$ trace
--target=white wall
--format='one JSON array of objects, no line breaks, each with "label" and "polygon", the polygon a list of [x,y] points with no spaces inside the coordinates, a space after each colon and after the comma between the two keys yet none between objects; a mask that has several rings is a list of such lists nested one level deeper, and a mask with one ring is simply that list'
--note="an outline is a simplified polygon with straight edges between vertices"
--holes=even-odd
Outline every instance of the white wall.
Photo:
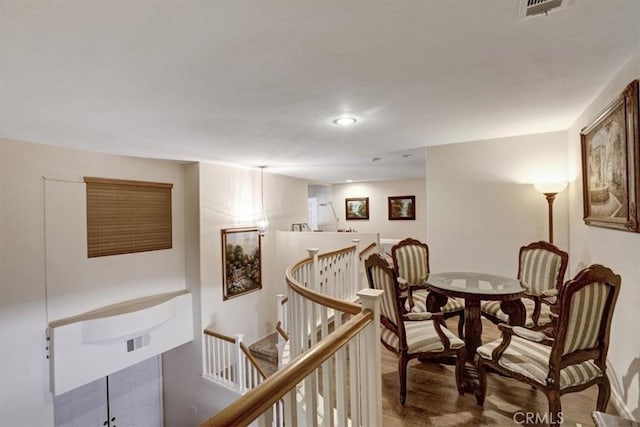
[{"label": "white wall", "polygon": [[588,124],[614,99],[620,94],[627,84],[640,76],[640,48],[637,53],[603,89],[590,105],[584,111],[568,131],[570,170],[575,179],[569,190],[570,208],[570,273],[573,275],[582,268],[593,263],[600,263],[608,266],[622,276],[622,287],[614,315],[609,354],[610,370],[614,380],[614,386],[626,407],[620,408],[626,416],[632,415],[636,420],[640,420],[640,334],[636,331],[639,318],[638,311],[640,304],[640,234],[589,226],[585,225],[583,218],[580,130]]},{"label": "white wall", "polygon": [[[53,426],[53,401],[49,391],[48,364],[45,354],[45,330],[49,321],[74,314],[79,314],[101,306],[142,296],[185,288],[184,233],[183,221],[184,176],[182,165],[174,162],[129,158],[0,139],[0,306],[0,425],[15,426]],[[87,259],[84,187],[81,183],[83,176],[91,176],[165,182],[173,182],[173,248],[168,250]]]},{"label": "white wall", "polygon": [[[556,174],[560,177],[566,177],[567,159],[566,131],[428,147],[426,155],[427,184],[426,215],[427,241],[430,247],[430,264],[433,271],[477,271],[516,276],[518,249],[524,244],[548,238],[548,205],[544,196],[536,192],[531,183]],[[554,205],[554,243],[562,249],[568,249],[568,191],[557,195]]]},{"label": "white wall", "polygon": [[[319,203],[332,201],[334,207],[339,220],[340,228],[351,228],[364,233],[379,233],[381,239],[401,239],[407,237],[411,237],[421,240],[426,239],[425,180],[421,179],[385,181],[361,183],[337,184],[327,187],[316,187],[314,193],[318,198]],[[406,196],[415,194],[416,200],[416,220],[388,220],[388,196]],[[345,220],[345,198],[353,197],[369,197],[369,220]],[[335,231],[335,221],[330,207],[319,207],[319,213],[320,223],[323,229]]]}]

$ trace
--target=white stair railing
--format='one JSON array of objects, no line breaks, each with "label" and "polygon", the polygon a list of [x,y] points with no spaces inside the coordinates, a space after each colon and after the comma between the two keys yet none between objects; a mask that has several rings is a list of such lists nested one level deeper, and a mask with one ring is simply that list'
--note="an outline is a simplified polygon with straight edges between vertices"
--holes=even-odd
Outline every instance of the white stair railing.
[{"label": "white stair railing", "polygon": [[[278,295],[278,329],[284,343],[289,336],[290,363],[204,424],[209,426],[246,425],[257,419],[260,425],[355,426],[370,426],[381,425],[381,392],[379,307],[382,291],[363,289],[361,279],[361,255],[372,248],[368,247],[359,255],[357,240],[354,246],[325,254],[318,254],[318,250],[309,249],[309,257],[288,268],[286,274],[288,296]],[[284,403],[284,408],[278,406],[281,398]]]},{"label": "white stair railing", "polygon": [[236,334],[233,338],[209,329],[204,330],[205,364],[203,376],[207,379],[222,385],[241,394],[257,386],[266,379],[266,375],[256,361],[243,341],[244,337],[242,334]]}]

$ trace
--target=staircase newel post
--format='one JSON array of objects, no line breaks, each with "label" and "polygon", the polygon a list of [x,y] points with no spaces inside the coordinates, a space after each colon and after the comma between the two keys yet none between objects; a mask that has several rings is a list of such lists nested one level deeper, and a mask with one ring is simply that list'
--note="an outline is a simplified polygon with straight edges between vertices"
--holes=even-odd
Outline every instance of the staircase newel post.
[{"label": "staircase newel post", "polygon": [[355,253],[353,254],[352,265],[352,282],[349,288],[348,293],[350,297],[354,296],[360,288],[360,266],[361,264],[359,255],[360,251],[360,239],[352,239],[352,241],[355,245]]},{"label": "staircase newel post", "polygon": [[244,394],[246,390],[245,369],[245,365],[244,363],[245,357],[243,357],[241,345],[244,338],[243,334],[239,333],[235,335],[235,355],[237,372],[236,381],[237,381],[236,385],[240,394]]},{"label": "staircase newel post", "polygon": [[320,291],[320,280],[318,256],[319,248],[308,248],[307,251],[309,255],[313,260],[312,262],[310,276],[311,274],[310,281],[310,289]]},{"label": "staircase newel post", "polygon": [[368,383],[366,390],[367,397],[363,398],[364,403],[367,407],[365,414],[365,425],[382,425],[382,404],[381,381],[381,357],[380,334],[380,305],[384,291],[375,289],[366,288],[359,291],[357,294],[360,298],[363,310],[371,310],[373,314],[373,321],[363,332],[366,351],[360,353],[365,365],[366,376]]}]

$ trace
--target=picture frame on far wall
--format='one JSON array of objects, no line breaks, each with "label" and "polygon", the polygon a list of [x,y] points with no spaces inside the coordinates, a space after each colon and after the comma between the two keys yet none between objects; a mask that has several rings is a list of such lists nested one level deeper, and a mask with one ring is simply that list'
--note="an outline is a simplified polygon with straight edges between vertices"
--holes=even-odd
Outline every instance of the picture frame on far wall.
[{"label": "picture frame on far wall", "polygon": [[345,216],[346,220],[369,220],[369,197],[361,197],[357,198],[345,198]]},{"label": "picture frame on far wall", "polygon": [[261,273],[261,237],[256,226],[245,228],[230,228],[221,230],[222,250],[223,290],[223,300],[227,300],[251,292],[256,291],[262,288]]},{"label": "picture frame on far wall", "polygon": [[637,205],[640,200],[640,155],[638,98],[639,86],[638,79],[626,86],[624,91],[603,110],[594,121],[581,131],[584,221],[588,225],[634,232],[640,232],[640,211]]},{"label": "picture frame on far wall", "polygon": [[388,220],[415,220],[416,216],[415,209],[415,195],[409,196],[388,196]]}]

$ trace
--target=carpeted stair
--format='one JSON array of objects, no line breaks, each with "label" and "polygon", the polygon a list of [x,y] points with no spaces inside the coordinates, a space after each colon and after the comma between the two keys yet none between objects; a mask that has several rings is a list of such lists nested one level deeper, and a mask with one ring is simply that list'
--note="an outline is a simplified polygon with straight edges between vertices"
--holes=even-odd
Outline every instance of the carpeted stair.
[{"label": "carpeted stair", "polygon": [[273,332],[254,343],[249,346],[249,350],[256,359],[256,360],[265,373],[269,376],[276,372],[278,368],[278,366],[277,332]]}]

